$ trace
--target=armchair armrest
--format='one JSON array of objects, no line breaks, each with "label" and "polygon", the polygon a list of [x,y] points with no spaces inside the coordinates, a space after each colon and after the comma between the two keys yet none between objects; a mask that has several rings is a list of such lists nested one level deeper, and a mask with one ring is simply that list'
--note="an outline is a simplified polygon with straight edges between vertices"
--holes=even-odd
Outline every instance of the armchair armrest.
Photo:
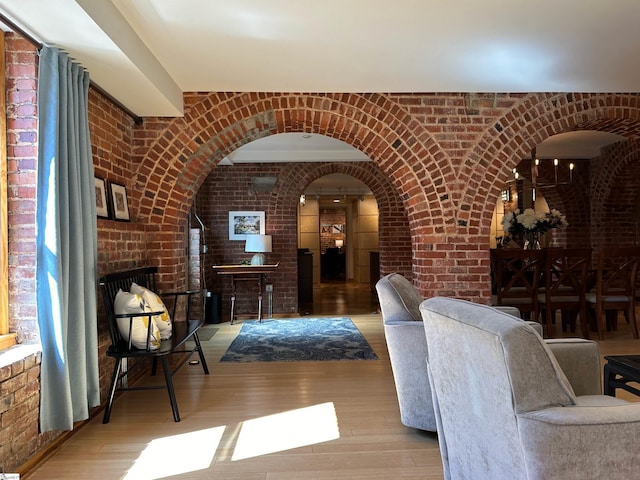
[{"label": "armchair armrest", "polygon": [[602,394],[602,371],[600,354],[598,344],[593,341],[577,338],[568,338],[564,339],[546,339],[545,342],[552,352],[573,388],[576,396],[591,395],[598,395]]},{"label": "armchair armrest", "polygon": [[524,321],[528,324],[541,336],[539,337],[543,337],[543,327],[541,323],[535,321],[531,321],[527,320],[528,321]]},{"label": "armchair armrest", "polygon": [[[550,408],[518,415],[518,423],[527,470],[536,471],[536,478],[575,478],[578,464],[581,472],[590,472],[585,478],[598,479],[602,478],[623,479],[636,477],[640,466],[640,457],[635,446],[640,435],[640,404],[636,403],[619,404],[620,399],[611,399],[617,401],[605,406],[571,406]],[[565,454],[552,455],[548,452],[561,452]]]}]

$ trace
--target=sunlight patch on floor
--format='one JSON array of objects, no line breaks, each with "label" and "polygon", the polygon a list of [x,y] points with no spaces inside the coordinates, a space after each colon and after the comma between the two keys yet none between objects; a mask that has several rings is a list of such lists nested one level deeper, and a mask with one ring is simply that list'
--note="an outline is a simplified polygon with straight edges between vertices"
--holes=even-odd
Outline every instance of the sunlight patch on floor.
[{"label": "sunlight patch on floor", "polygon": [[223,434],[225,430],[224,426],[212,428],[156,439],[150,442],[124,478],[124,480],[155,480],[172,476],[209,468],[213,460]]},{"label": "sunlight patch on floor", "polygon": [[338,439],[340,435],[334,404],[330,402],[284,412],[243,422],[232,458],[232,461],[240,460]]}]

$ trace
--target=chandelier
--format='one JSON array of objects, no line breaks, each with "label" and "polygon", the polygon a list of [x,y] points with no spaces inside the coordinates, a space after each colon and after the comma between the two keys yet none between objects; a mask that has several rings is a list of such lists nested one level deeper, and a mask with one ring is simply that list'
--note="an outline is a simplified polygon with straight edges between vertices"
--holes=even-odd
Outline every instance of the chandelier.
[{"label": "chandelier", "polygon": [[[531,183],[533,188],[548,188],[563,185],[571,184],[573,180],[573,173],[575,166],[574,162],[561,162],[558,158],[548,159],[539,159],[536,154],[536,149],[533,149],[531,159]],[[540,182],[540,170],[542,164],[546,164],[543,169],[548,173],[549,169],[553,168],[553,182],[546,183]],[[518,180],[520,175],[515,167],[513,170],[515,180]],[[549,177],[550,175],[545,176]]]}]

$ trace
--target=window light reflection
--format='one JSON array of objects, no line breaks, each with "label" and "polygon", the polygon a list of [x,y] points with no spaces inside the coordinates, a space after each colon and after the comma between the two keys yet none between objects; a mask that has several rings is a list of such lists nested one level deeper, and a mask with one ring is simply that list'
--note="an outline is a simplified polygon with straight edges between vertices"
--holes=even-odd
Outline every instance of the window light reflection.
[{"label": "window light reflection", "polygon": [[312,406],[254,419],[244,422],[239,434],[231,461],[235,461],[315,444],[340,438],[338,422],[333,402],[329,402]]},{"label": "window light reflection", "polygon": [[209,468],[214,458],[215,453],[225,430],[224,426],[223,426],[155,439],[146,447],[124,478],[124,480],[155,480]]}]

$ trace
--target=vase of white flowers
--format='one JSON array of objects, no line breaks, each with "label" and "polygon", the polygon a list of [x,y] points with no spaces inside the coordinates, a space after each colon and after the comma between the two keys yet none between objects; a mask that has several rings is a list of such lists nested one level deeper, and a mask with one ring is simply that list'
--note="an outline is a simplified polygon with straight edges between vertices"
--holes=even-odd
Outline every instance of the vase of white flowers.
[{"label": "vase of white flowers", "polygon": [[540,236],[548,231],[553,229],[566,227],[568,223],[565,216],[557,210],[553,209],[549,212],[537,212],[533,209],[526,209],[521,213],[519,209],[504,215],[502,222],[503,229],[511,237],[522,235],[523,241],[523,249],[540,249]]}]

